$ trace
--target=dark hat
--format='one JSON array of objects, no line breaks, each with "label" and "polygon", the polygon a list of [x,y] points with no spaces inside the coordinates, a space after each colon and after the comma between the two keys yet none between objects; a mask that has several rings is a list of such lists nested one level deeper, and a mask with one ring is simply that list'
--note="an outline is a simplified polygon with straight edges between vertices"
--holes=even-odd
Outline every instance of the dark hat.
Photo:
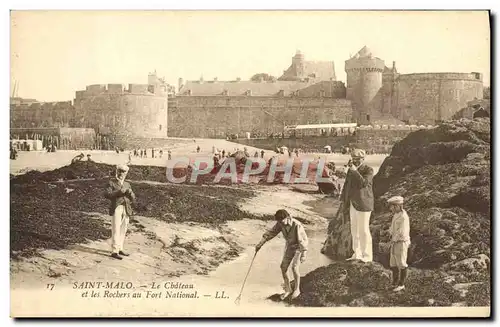
[{"label": "dark hat", "polygon": [[275,219],[279,221],[280,221],[289,217],[290,217],[290,215],[286,210],[282,209],[279,209],[275,214]]}]

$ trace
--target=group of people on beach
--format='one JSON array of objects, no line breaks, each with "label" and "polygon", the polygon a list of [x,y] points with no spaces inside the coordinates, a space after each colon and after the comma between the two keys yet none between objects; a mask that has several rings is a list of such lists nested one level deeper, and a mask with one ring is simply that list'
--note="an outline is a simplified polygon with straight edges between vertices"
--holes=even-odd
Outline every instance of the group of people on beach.
[{"label": "group of people on beach", "polygon": [[[366,152],[360,149],[355,149],[351,152],[352,157],[340,198],[340,210],[342,214],[350,217],[350,225],[353,255],[346,260],[359,260],[366,263],[373,261],[372,239],[369,227],[370,217],[374,208],[373,183],[374,169],[364,163]],[[261,241],[254,247],[257,253],[265,243],[281,233],[286,241],[285,252],[280,266],[284,282],[284,292],[279,296],[283,300],[287,298],[292,300],[300,296],[300,275],[299,266],[307,259],[308,239],[304,227],[298,220],[293,218],[286,210],[280,209],[275,214],[276,224],[262,236]],[[404,198],[400,196],[395,196],[387,200],[388,208],[393,214],[392,222],[389,231],[391,236],[390,263],[392,274],[392,285],[395,292],[402,291],[405,287],[407,272],[407,256],[410,243],[410,227],[408,213],[403,209]],[[292,291],[288,275],[288,270],[291,266],[294,278],[294,287]]]},{"label": "group of people on beach", "polygon": [[[371,214],[374,208],[373,183],[374,169],[363,162],[367,152],[360,149],[354,149],[351,153],[351,159],[340,197],[341,204],[339,210],[344,216],[349,216],[353,255],[346,260],[359,260],[365,263],[373,262],[372,239],[369,226]],[[308,238],[304,226],[286,210],[280,209],[274,215],[276,222],[271,229],[265,232],[260,240],[255,246],[255,254],[269,241],[281,233],[285,240],[285,250],[280,266],[284,283],[284,292],[279,296],[283,300],[288,299],[292,300],[300,296],[300,264],[306,261],[308,248]],[[132,204],[136,198],[129,183],[124,180],[130,168],[126,165],[117,165],[116,174],[110,179],[104,196],[110,200],[109,213],[112,217],[112,250],[111,257],[120,260],[129,255],[124,250],[124,242],[130,216],[132,215]],[[387,201],[389,209],[393,214],[392,222],[389,231],[391,236],[390,265],[392,272],[394,292],[404,290],[407,273],[407,255],[410,242],[410,229],[408,213],[403,208],[404,199],[400,196],[394,196]],[[287,272],[291,268],[294,279],[293,290]]]}]

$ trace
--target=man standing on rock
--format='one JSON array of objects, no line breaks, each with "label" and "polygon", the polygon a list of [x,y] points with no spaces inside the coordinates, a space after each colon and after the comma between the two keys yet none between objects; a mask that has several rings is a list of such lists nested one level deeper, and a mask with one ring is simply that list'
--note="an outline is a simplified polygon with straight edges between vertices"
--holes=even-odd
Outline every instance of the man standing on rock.
[{"label": "man standing on rock", "polygon": [[124,241],[128,226],[129,218],[132,214],[132,202],[135,201],[135,195],[133,192],[129,183],[124,180],[128,172],[129,167],[125,165],[118,165],[116,168],[116,176],[110,179],[105,195],[105,197],[111,201],[109,213],[112,217],[112,252],[111,256],[116,259],[123,260],[122,256],[129,256],[123,250]]},{"label": "man standing on rock", "polygon": [[[261,241],[255,247],[256,253],[268,241],[272,239],[281,232],[286,241],[286,246],[284,256],[281,263],[281,269],[284,282],[284,287],[285,293],[280,295],[281,300],[285,299],[292,293],[291,299],[297,298],[300,294],[300,274],[299,269],[300,263],[305,261],[306,257],[308,242],[307,235],[301,223],[297,220],[292,218],[286,210],[280,209],[275,214],[275,220],[277,221],[273,228],[264,234]],[[293,293],[292,292],[287,272],[291,264],[295,282]]]},{"label": "man standing on rock", "polygon": [[372,168],[363,163],[366,151],[359,149],[352,150],[352,161],[348,169],[346,178],[340,198],[342,202],[344,215],[349,215],[352,240],[352,249],[354,253],[352,257],[346,260],[361,260],[364,262],[370,262],[373,260],[372,245],[372,239],[369,227],[370,217],[374,207],[374,199],[372,185],[374,172]]}]

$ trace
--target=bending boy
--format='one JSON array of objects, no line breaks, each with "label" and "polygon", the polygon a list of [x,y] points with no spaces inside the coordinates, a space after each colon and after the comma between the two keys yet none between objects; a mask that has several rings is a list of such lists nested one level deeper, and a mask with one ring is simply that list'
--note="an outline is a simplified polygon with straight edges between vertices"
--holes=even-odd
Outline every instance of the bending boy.
[{"label": "bending boy", "polygon": [[[281,265],[281,269],[284,282],[284,293],[280,295],[281,300],[283,300],[292,294],[291,299],[294,299],[300,295],[300,274],[299,269],[300,263],[304,262],[306,258],[308,239],[303,226],[299,221],[291,217],[289,213],[286,210],[280,209],[275,214],[276,223],[273,228],[264,234],[261,241],[255,247],[257,253],[267,240],[268,241],[272,239],[281,232],[285,239],[286,245],[284,256]],[[287,272],[291,264],[295,282],[293,293],[292,292]]]}]

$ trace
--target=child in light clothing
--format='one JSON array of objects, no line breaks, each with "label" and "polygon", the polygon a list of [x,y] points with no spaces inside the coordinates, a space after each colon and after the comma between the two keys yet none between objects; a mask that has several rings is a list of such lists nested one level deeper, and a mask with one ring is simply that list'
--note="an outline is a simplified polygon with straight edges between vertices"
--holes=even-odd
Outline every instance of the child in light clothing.
[{"label": "child in light clothing", "polygon": [[400,196],[394,196],[387,201],[389,206],[389,208],[394,215],[392,221],[389,231],[391,236],[390,259],[390,266],[392,271],[394,291],[397,292],[402,290],[406,287],[404,285],[407,275],[407,259],[408,249],[410,245],[410,230],[409,217],[407,213],[403,208],[404,199]]}]

